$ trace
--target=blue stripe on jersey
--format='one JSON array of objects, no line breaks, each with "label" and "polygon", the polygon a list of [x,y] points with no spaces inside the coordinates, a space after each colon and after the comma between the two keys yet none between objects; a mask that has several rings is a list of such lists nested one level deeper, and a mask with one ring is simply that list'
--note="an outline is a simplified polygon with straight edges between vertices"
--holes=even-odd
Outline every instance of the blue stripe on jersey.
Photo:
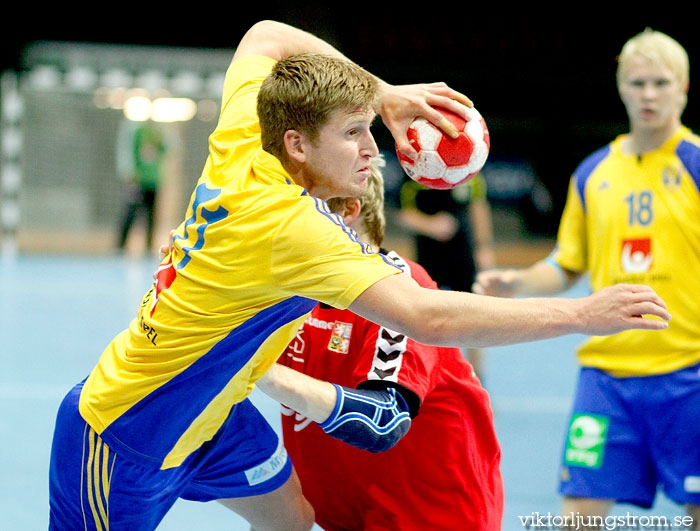
[{"label": "blue stripe on jersey", "polygon": [[[132,457],[149,465],[161,466],[163,460],[195,419],[229,382],[248,362],[271,333],[309,312],[317,305],[316,301],[297,296],[292,297],[262,311],[230,332],[226,337],[184,371],[137,403],[107,427],[101,436],[110,445],[128,451]],[[124,445],[121,440],[134,442],[129,446]],[[143,436],[157,432],[156,436]]]},{"label": "blue stripe on jersey", "polygon": [[700,146],[684,140],[679,143],[676,153],[695,183],[697,189],[700,191]]},{"label": "blue stripe on jersey", "polygon": [[581,163],[574,172],[574,176],[581,203],[585,212],[586,208],[585,197],[585,186],[588,179],[592,173],[602,160],[603,160],[610,154],[610,144],[593,153],[581,162]]},{"label": "blue stripe on jersey", "polygon": [[318,211],[325,216],[341,229],[351,240],[359,245],[364,255],[365,254],[375,254],[379,256],[389,265],[401,270],[401,268],[390,259],[387,258],[384,254],[371,251],[369,244],[361,241],[358,236],[355,230],[345,224],[343,218],[339,215],[331,211],[329,206],[324,200],[313,197]]}]

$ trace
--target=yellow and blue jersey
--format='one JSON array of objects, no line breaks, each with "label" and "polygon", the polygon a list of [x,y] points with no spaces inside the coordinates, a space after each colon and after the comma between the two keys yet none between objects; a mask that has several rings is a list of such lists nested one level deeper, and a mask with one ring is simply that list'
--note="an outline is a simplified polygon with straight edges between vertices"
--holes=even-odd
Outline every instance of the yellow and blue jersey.
[{"label": "yellow and blue jersey", "polygon": [[312,197],[292,181],[277,158],[262,150],[256,100],[260,85],[273,66],[274,60],[256,55],[233,61],[226,75],[220,120],[209,140],[209,156],[188,207],[185,221],[177,228],[172,251],[160,267],[156,282],[144,297],[133,323],[110,343],[86,381],[80,399],[80,414],[114,451],[123,452],[137,462],[168,469],[179,465],[195,450],[212,438],[226,419],[233,405],[242,401],[253,389],[254,384],[279,357],[318,300],[338,308],[345,308],[372,283],[401,271],[380,254],[372,253],[323,201]]},{"label": "yellow and blue jersey", "polygon": [[578,349],[578,359],[583,366],[595,367],[619,376],[663,374],[700,362],[700,328],[698,324],[698,302],[700,298],[700,138],[682,125],[677,132],[658,150],[640,156],[624,154],[621,148],[626,136],[621,136],[583,161],[572,177],[558,235],[557,247],[551,256],[561,267],[579,273],[589,272],[592,290],[618,283],[636,283],[649,285],[665,300],[672,317],[667,331],[634,330],[607,337],[592,337]]}]

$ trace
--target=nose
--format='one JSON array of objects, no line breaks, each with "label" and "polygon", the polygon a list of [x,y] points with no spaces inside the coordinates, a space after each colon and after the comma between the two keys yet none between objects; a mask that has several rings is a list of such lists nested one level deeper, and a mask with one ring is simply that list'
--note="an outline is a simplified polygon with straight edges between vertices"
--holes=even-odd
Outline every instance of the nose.
[{"label": "nose", "polygon": [[653,82],[645,82],[642,88],[642,95],[645,100],[651,100],[655,98],[657,94],[657,88]]},{"label": "nose", "polygon": [[375,140],[371,132],[368,131],[366,134],[361,147],[361,154],[366,157],[371,158],[375,157],[379,154],[379,150]]}]

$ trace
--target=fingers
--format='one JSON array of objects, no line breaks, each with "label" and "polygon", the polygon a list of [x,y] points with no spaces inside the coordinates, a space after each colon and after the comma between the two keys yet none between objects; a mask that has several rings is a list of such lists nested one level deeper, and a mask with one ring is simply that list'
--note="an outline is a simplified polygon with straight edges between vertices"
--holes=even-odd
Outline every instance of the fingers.
[{"label": "fingers", "polygon": [[475,282],[474,282],[471,289],[473,294],[474,293],[480,295],[485,295],[487,294],[485,289],[483,285],[477,281]]},{"label": "fingers", "polygon": [[665,328],[669,325],[666,321],[671,321],[671,315],[664,306],[662,306],[655,301],[641,301],[630,306],[630,313],[636,317],[642,317],[647,320],[649,316],[656,316],[664,321],[656,321],[666,326],[662,327]]},{"label": "fingers", "polygon": [[[465,95],[452,89],[446,84],[442,82],[438,82],[425,85],[426,90],[432,94],[443,98],[448,105],[452,105],[449,103],[455,101],[470,108],[474,106],[472,100]],[[442,105],[450,110],[457,113],[456,109]]]},{"label": "fingers", "polygon": [[630,329],[651,330],[664,330],[668,328],[669,324],[668,322],[661,320],[650,319],[646,317],[639,316],[631,319],[630,322],[631,324]]},{"label": "fingers", "polygon": [[641,315],[650,314],[667,320],[671,320],[671,316],[667,309],[665,301],[651,288],[645,285],[619,284],[618,288],[624,290],[630,294],[629,302],[631,307],[640,309],[636,314]]},{"label": "fingers", "polygon": [[458,135],[457,129],[445,116],[434,108],[441,107],[454,113],[466,120],[470,120],[465,107],[473,107],[473,103],[465,95],[453,90],[444,83],[393,86],[389,85],[384,85],[377,110],[387,128],[391,131],[392,135],[397,142],[397,149],[399,153],[414,161],[417,154],[406,137],[406,133],[412,121],[417,117],[422,117],[434,124],[448,135],[454,138]]},{"label": "fingers", "polygon": [[620,284],[612,287],[610,289],[620,290],[619,308],[623,313],[622,319],[625,323],[625,329],[662,330],[668,328],[672,316],[667,310],[665,301],[648,286]]}]

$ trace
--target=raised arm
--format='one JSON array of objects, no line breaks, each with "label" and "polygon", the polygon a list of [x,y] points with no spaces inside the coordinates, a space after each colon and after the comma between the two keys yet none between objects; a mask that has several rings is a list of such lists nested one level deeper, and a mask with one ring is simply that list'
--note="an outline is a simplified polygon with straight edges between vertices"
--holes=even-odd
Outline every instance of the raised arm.
[{"label": "raised arm", "polygon": [[[456,292],[421,288],[406,275],[394,275],[375,283],[356,299],[350,307],[352,311],[376,323],[405,333],[421,343],[444,346],[467,347],[484,347],[513,344],[550,338],[575,333],[594,335],[609,335],[629,329],[663,330],[671,317],[663,300],[647,286],[631,285],[618,285],[605,288],[587,297],[576,299],[552,298],[508,299]],[[660,320],[642,316],[656,316]]]},{"label": "raised arm", "polygon": [[280,22],[265,20],[255,24],[245,33],[237,47],[233,59],[235,60],[246,55],[263,55],[276,60],[280,60],[301,53],[321,53],[344,57],[340,52],[331,45],[312,34]]},{"label": "raised arm", "polygon": [[[458,103],[473,107],[470,99],[441,82],[435,83],[408,85],[390,85],[377,77],[380,87],[380,95],[375,110],[394,137],[400,152],[413,159],[417,152],[410,144],[406,134],[411,123],[418,116],[424,117],[452,136],[457,136],[457,130],[443,115],[433,108],[437,106],[448,109],[468,119],[463,109]],[[301,53],[325,53],[350,60],[333,46],[319,38],[303,30],[278,22],[266,20],[257,23],[248,30],[239,43],[234,56],[234,60],[247,55],[262,55],[279,60]]]}]

